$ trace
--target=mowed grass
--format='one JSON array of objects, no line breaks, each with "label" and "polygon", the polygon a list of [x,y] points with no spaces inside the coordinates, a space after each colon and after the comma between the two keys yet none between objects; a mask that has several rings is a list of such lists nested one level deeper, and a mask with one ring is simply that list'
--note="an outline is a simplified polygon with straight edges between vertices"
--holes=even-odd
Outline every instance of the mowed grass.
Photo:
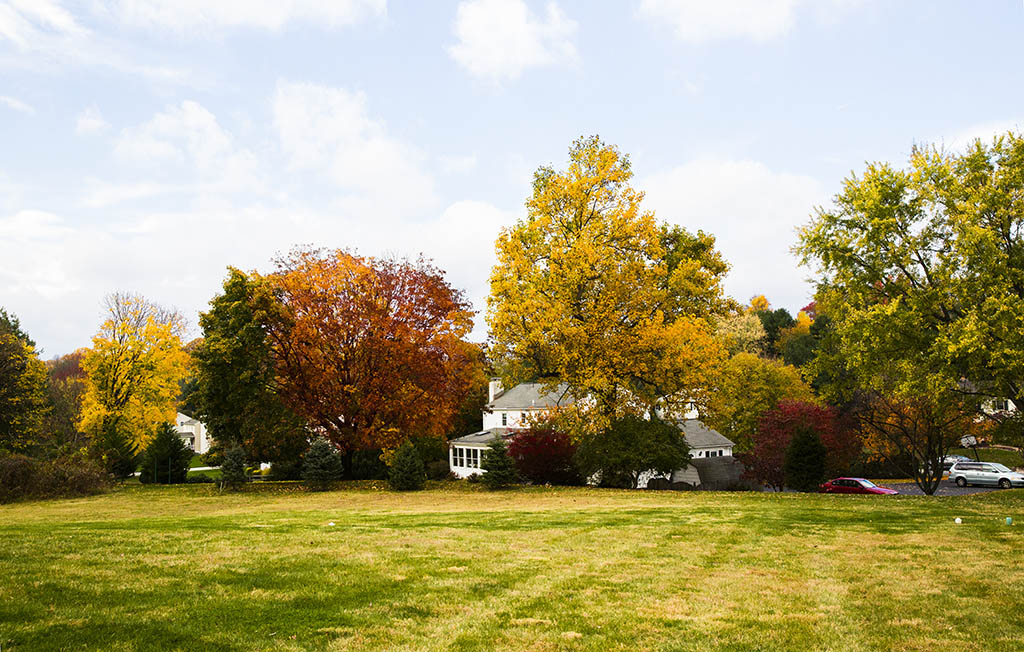
[{"label": "mowed grass", "polygon": [[65,649],[140,650],[886,650],[1020,650],[1024,634],[1024,490],[951,498],[728,493],[671,493],[535,488],[489,494],[472,485],[447,484],[410,495],[365,488],[326,492],[218,494],[212,486],[126,487],[96,498],[0,505],[0,650]]}]

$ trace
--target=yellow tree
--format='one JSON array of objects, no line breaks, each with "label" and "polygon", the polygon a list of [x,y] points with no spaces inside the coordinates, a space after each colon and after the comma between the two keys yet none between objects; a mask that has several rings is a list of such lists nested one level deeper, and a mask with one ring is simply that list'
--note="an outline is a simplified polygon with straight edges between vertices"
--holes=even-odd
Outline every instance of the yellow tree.
[{"label": "yellow tree", "polygon": [[706,423],[734,441],[738,452],[747,452],[752,445],[752,437],[762,416],[767,412],[777,407],[782,399],[817,403],[812,388],[801,378],[800,370],[776,360],[765,359],[750,353],[740,352],[725,364],[712,397],[702,415]]},{"label": "yellow tree", "polygon": [[671,414],[679,414],[690,404],[707,400],[707,388],[726,354],[710,320],[727,309],[720,282],[727,269],[710,236],[658,224],[653,213],[641,209],[642,194],[629,186],[632,174],[628,157],[594,137],[577,140],[570,149],[570,166],[562,172],[545,166],[536,171],[525,219],[501,233],[496,244],[498,262],[492,273],[488,312],[493,357],[507,384],[536,379],[551,388],[566,382],[577,408],[588,411],[586,422],[596,429],[625,414],[644,415],[657,405]]},{"label": "yellow tree", "polygon": [[157,424],[174,419],[180,381],[186,376],[188,360],[180,339],[185,329],[184,319],[179,313],[162,308],[138,295],[115,292],[106,298],[105,305],[108,315],[82,363],[87,375],[86,391],[83,398],[80,429],[94,437],[115,423],[140,447],[147,444]]}]

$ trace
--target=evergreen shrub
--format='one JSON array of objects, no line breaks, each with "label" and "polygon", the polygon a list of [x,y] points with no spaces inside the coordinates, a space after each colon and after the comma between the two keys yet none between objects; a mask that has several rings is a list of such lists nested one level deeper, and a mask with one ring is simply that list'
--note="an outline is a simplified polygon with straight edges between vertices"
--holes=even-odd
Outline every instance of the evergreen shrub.
[{"label": "evergreen shrub", "polygon": [[411,441],[405,441],[396,452],[389,473],[389,482],[392,488],[399,491],[410,491],[423,489],[426,479],[426,472],[422,459]]}]

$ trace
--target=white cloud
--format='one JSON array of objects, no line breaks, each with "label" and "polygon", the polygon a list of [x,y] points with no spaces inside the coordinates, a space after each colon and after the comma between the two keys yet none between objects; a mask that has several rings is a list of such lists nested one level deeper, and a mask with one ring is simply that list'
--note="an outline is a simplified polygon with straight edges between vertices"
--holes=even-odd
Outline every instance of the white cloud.
[{"label": "white cloud", "polygon": [[450,283],[466,292],[477,313],[474,319],[474,329],[470,336],[473,341],[483,342],[486,338],[487,330],[485,321],[486,299],[489,293],[489,279],[491,271],[496,262],[495,243],[501,229],[513,225],[517,217],[514,212],[502,210],[486,202],[465,200],[453,203],[444,210],[439,219],[419,226],[409,232],[402,246],[410,255],[424,250],[446,274]]},{"label": "white cloud", "polygon": [[398,214],[405,211],[415,212],[433,204],[435,200],[433,177],[424,169],[425,156],[415,147],[389,135],[386,126],[369,115],[366,96],[362,93],[313,84],[280,81],[278,85],[273,104],[274,122],[282,147],[293,169],[320,171],[345,193],[339,205],[357,214],[373,214],[374,210],[387,209]]},{"label": "white cloud", "polygon": [[453,30],[459,42],[447,48],[450,56],[472,74],[497,80],[516,79],[528,68],[575,61],[577,54],[574,38],[578,24],[567,17],[554,1],[547,4],[544,18],[537,18],[522,0],[464,0],[458,6]]},{"label": "white cloud", "polygon": [[668,24],[679,39],[690,43],[699,44],[721,39],[738,38],[747,38],[759,41],[767,41],[782,36],[793,27],[798,9],[803,5],[815,10],[822,21],[832,21],[846,6],[859,4],[859,0],[819,0],[813,3],[807,0],[640,0],[639,14],[657,24]]},{"label": "white cloud", "polygon": [[470,155],[456,156],[442,156],[438,157],[438,161],[441,171],[446,174],[464,174],[470,172],[476,168],[478,161],[476,153]]},{"label": "white cloud", "polygon": [[774,304],[796,310],[808,301],[812,290],[804,281],[808,271],[800,268],[790,249],[796,242],[796,228],[807,222],[814,207],[825,203],[828,197],[822,185],[812,177],[773,171],[760,162],[748,160],[723,160],[706,159],[693,161],[651,176],[638,183],[637,187],[646,191],[645,207],[654,209],[659,219],[682,225],[691,230],[702,230],[715,236],[718,247],[732,267],[726,282],[727,293],[744,302],[753,295],[764,293]]},{"label": "white cloud", "polygon": [[76,133],[80,135],[99,132],[109,128],[109,124],[103,117],[96,105],[92,105],[83,110],[78,116],[76,120]]},{"label": "white cloud", "polygon": [[0,40],[10,40],[18,49],[25,50],[35,49],[42,43],[49,42],[54,37],[66,38],[84,36],[88,32],[76,22],[71,14],[50,0],[10,0],[6,2],[0,2]]},{"label": "white cloud", "polygon": [[203,31],[220,28],[257,28],[278,31],[291,22],[301,22],[334,28],[360,22],[366,18],[386,15],[386,0],[134,0],[116,0],[106,9],[125,23],[136,26],[163,28],[181,32]]},{"label": "white cloud", "polygon": [[28,114],[35,114],[35,109],[30,105],[13,97],[7,96],[0,96],[0,104],[4,105],[14,110]]},{"label": "white cloud", "polygon": [[[156,168],[165,175],[173,171],[186,173],[203,185],[212,185],[224,191],[251,190],[261,188],[262,182],[257,159],[250,150],[235,147],[230,136],[219,124],[215,115],[195,101],[185,100],[178,106],[171,106],[144,124],[122,130],[114,149],[115,156],[131,162]],[[129,191],[129,197],[136,195]]]}]

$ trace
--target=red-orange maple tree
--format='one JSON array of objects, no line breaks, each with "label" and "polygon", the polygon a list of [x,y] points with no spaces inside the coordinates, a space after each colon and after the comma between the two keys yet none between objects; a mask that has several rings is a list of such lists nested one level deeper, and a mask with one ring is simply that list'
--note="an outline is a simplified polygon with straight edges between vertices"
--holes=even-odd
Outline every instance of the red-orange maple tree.
[{"label": "red-orange maple tree", "polygon": [[369,448],[393,449],[412,436],[443,436],[468,390],[478,365],[471,346],[462,340],[472,327],[472,314],[462,292],[449,286],[442,272],[421,258],[415,261],[361,257],[342,250],[297,249],[277,262],[278,271],[266,278],[278,301],[266,321],[276,361],[281,395],[294,411],[345,452]]}]

